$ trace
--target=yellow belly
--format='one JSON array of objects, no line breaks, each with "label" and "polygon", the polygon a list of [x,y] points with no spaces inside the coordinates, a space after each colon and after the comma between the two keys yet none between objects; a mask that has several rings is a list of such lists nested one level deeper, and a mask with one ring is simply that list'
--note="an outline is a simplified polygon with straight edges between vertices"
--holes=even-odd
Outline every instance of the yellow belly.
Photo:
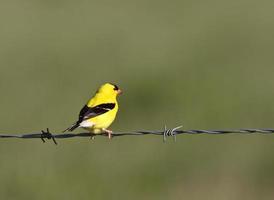
[{"label": "yellow belly", "polygon": [[84,128],[91,132],[95,134],[99,134],[104,132],[103,129],[107,129],[112,123],[114,120],[116,116],[116,114],[118,110],[118,106],[117,105],[114,109],[107,112],[103,114],[93,118],[86,120],[94,124],[90,127],[86,127]]}]

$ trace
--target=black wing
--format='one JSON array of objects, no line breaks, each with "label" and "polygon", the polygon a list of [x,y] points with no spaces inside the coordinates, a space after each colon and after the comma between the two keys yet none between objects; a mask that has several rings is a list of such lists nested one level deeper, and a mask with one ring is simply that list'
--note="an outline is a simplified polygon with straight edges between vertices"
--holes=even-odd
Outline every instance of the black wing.
[{"label": "black wing", "polygon": [[72,131],[77,128],[78,128],[80,123],[85,120],[88,119],[92,118],[105,113],[111,110],[115,107],[115,103],[106,103],[104,104],[100,104],[94,107],[89,107],[86,105],[82,108],[79,114],[79,118],[77,122],[63,132],[68,131]]},{"label": "black wing", "polygon": [[106,103],[104,104],[100,104],[94,107],[91,107],[91,108],[86,105],[82,108],[79,115],[79,119],[80,123],[84,120],[87,119],[92,118],[105,113],[111,110],[115,107],[115,103]]}]

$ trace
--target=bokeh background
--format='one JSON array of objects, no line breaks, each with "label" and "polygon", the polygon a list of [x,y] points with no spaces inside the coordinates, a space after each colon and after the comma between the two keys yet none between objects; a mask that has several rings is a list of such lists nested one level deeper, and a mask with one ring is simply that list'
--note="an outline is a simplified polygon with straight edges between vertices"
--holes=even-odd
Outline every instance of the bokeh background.
[{"label": "bokeh background", "polygon": [[[117,83],[125,93],[119,98],[120,108],[117,119],[111,128],[115,131],[146,130],[162,130],[165,124],[171,127],[182,125],[187,129],[266,128],[274,128],[274,62],[273,58],[274,42],[274,1],[237,0],[227,1],[180,0],[162,1],[151,0],[117,1],[93,0],[68,1],[0,0],[0,105],[1,133],[31,133],[49,127],[51,131],[59,133],[76,119],[80,108],[101,84],[108,81]],[[176,144],[170,139],[166,144],[162,143],[162,138],[155,136],[129,137],[115,138],[111,141],[99,136],[94,142],[86,138],[61,140],[57,147],[50,141],[44,144],[39,140],[0,139],[0,199],[156,199],[208,199],[212,200],[251,199],[274,199],[274,135],[235,135],[179,135]]]}]

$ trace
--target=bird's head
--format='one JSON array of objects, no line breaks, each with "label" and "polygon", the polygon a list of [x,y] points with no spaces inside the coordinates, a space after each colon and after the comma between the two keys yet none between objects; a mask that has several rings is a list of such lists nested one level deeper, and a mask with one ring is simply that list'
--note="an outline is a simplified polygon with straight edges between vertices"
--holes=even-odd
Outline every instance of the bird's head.
[{"label": "bird's head", "polygon": [[116,96],[121,94],[122,93],[121,89],[119,89],[117,85],[110,83],[106,83],[104,84],[98,89],[97,93],[99,93],[109,96],[113,96],[117,97]]}]

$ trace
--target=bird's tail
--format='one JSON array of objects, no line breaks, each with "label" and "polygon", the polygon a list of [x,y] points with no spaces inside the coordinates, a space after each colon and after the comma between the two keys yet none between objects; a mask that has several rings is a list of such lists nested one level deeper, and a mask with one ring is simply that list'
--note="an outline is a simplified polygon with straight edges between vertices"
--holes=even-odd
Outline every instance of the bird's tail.
[{"label": "bird's tail", "polygon": [[69,131],[71,132],[72,131],[79,127],[79,123],[77,122],[76,122],[69,127],[63,131],[63,133]]}]

